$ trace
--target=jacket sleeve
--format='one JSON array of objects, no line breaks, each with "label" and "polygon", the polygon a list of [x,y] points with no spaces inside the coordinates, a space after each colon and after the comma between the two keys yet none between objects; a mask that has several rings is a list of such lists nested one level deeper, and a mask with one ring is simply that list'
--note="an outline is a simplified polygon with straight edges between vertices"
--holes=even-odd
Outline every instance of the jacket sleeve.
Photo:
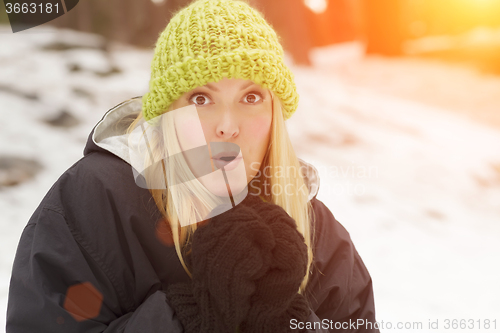
[{"label": "jacket sleeve", "polygon": [[148,297],[135,309],[126,313],[122,313],[117,294],[105,268],[96,261],[74,237],[62,212],[56,207],[44,206],[40,205],[23,231],[17,250],[14,262],[9,291],[6,333],[36,332],[40,333],[79,332],[182,332],[182,327],[168,304],[164,292],[160,290],[152,291]]},{"label": "jacket sleeve", "polygon": [[313,199],[314,216],[313,220],[314,232],[314,259],[311,276],[306,292],[314,312],[330,331],[357,332],[363,332],[378,333],[375,315],[374,297],[371,276],[357,251],[347,231],[334,217],[328,208],[319,200]]}]

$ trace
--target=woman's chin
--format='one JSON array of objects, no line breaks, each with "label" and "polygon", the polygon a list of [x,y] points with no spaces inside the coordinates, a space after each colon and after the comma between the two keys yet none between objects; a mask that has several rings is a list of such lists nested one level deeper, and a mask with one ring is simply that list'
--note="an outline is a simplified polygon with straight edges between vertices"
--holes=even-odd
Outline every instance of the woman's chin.
[{"label": "woman's chin", "polygon": [[[210,192],[216,196],[223,198],[229,198],[230,194],[227,187],[225,186],[206,186],[206,187]],[[246,186],[242,186],[244,187],[231,187],[231,196],[235,196],[246,190]]]},{"label": "woman's chin", "polygon": [[235,169],[222,172],[222,170],[218,170],[202,177],[198,178],[199,180],[206,189],[215,195],[219,197],[225,197],[229,198],[230,195],[234,196],[246,190],[248,182],[245,168],[244,163],[240,163]]}]

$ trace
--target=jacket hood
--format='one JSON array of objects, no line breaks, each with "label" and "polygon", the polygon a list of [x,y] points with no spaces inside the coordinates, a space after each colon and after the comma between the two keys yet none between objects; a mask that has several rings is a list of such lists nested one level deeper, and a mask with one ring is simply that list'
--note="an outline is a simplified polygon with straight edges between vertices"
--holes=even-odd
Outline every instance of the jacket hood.
[{"label": "jacket hood", "polygon": [[[84,156],[96,151],[101,152],[114,154],[129,164],[131,164],[126,130],[130,124],[137,116],[142,109],[142,95],[123,101],[106,112],[102,118],[94,127],[89,136],[83,153]],[[299,158],[303,171],[305,171],[305,182],[309,192],[308,200],[312,200],[317,194],[319,189],[319,174],[316,168],[311,164]]]}]

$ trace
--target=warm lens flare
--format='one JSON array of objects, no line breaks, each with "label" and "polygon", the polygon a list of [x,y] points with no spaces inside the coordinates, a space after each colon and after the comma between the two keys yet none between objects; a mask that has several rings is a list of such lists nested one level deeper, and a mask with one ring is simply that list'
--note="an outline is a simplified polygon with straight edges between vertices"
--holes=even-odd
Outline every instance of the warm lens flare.
[{"label": "warm lens flare", "polygon": [[89,282],[85,282],[83,283],[74,285],[68,288],[64,303],[64,307],[75,320],[80,322],[81,321],[97,317],[99,314],[102,305],[103,295]]},{"label": "warm lens flare", "polygon": [[155,234],[158,240],[163,244],[170,247],[174,246],[173,235],[171,229],[166,220],[162,218],[157,221],[155,230]]},{"label": "warm lens flare", "polygon": [[304,4],[311,10],[315,13],[318,14],[320,14],[326,11],[328,4],[327,0],[304,0]]}]

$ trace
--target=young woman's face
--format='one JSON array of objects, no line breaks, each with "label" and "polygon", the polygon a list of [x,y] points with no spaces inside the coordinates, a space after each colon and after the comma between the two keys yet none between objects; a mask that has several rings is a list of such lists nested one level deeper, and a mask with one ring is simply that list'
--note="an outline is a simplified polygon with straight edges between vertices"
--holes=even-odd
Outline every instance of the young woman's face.
[{"label": "young woman's face", "polygon": [[[192,104],[196,106],[206,144],[223,142],[235,144],[239,147],[241,161],[234,159],[235,163],[227,164],[227,157],[222,156],[222,160],[217,157],[222,151],[227,152],[234,151],[234,145],[213,145],[209,155],[214,167],[220,168],[227,165],[227,177],[231,178],[231,169],[236,169],[244,166],[246,177],[245,186],[255,177],[268,148],[270,136],[272,119],[272,103],[270,91],[249,80],[224,78],[220,81],[208,83],[204,86],[198,87],[184,94],[173,103],[173,108],[177,109]],[[184,121],[181,128],[177,128],[179,142],[182,148],[196,146],[195,141],[200,143],[199,136],[192,132],[195,125]],[[186,133],[193,133],[192,135],[179,135],[179,132]],[[196,163],[188,160],[188,164]],[[213,147],[222,147],[219,150]]]}]

